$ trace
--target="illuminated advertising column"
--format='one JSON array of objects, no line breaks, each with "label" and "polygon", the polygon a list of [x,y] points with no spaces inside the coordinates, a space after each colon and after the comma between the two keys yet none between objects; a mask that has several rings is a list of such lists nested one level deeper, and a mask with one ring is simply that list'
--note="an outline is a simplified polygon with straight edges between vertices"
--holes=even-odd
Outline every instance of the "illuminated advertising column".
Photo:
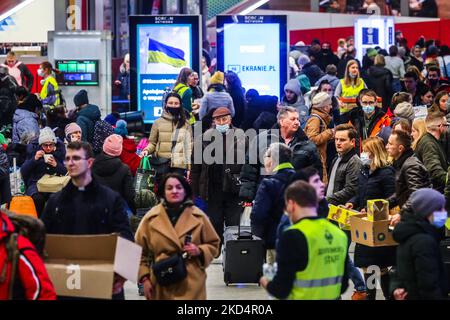
[{"label": "illuminated advertising column", "polygon": [[246,16],[217,16],[217,43],[218,69],[222,71],[233,71],[237,73],[245,89],[256,89],[260,95],[273,95],[281,97],[288,77],[287,70],[288,63],[287,52],[287,16],[275,16],[250,15]]},{"label": "illuminated advertising column", "polygon": [[185,67],[189,67],[198,72],[200,68],[200,56],[201,52],[200,41],[201,37],[200,16],[130,16],[130,59],[131,75],[130,88],[132,109],[145,112],[144,123],[152,123],[162,115],[162,97],[166,88],[172,88],[181,69]]},{"label": "illuminated advertising column", "polygon": [[355,45],[357,52],[357,59],[361,61],[369,48],[374,48],[378,46],[384,49],[388,50],[390,46],[395,45],[395,39],[394,18],[376,18],[368,17],[370,18],[357,19],[355,23]]}]

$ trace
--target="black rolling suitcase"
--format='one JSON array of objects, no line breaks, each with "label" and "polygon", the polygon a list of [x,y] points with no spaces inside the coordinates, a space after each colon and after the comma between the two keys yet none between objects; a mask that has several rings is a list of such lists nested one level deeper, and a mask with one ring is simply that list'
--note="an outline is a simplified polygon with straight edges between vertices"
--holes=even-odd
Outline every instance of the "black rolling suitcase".
[{"label": "black rolling suitcase", "polygon": [[264,255],[265,253],[262,239],[259,238],[252,234],[250,226],[232,226],[226,228],[224,233],[223,258],[224,281],[226,285],[233,283],[259,283],[259,280],[262,275],[262,268],[264,261]]}]

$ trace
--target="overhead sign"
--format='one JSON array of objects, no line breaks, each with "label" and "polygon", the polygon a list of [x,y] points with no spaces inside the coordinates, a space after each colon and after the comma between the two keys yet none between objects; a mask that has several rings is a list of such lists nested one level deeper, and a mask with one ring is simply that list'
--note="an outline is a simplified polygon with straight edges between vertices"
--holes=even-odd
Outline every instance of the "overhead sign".
[{"label": "overhead sign", "polygon": [[394,18],[375,18],[371,16],[367,18],[356,19],[354,30],[355,38],[355,43],[357,58],[361,62],[368,49],[378,47],[388,50],[390,46],[394,45],[394,35],[395,31],[394,26]]},{"label": "overhead sign", "polygon": [[200,40],[201,36],[200,21],[200,16],[130,16],[130,52],[131,80],[130,86],[131,90],[131,104],[138,111],[144,111],[144,123],[152,123],[162,115],[162,98],[166,89],[173,87],[182,68],[188,67],[198,71],[200,64]]},{"label": "overhead sign", "polygon": [[280,16],[249,15],[247,16],[217,16],[217,26],[218,70],[226,72],[231,71],[237,73],[245,89],[255,89],[262,95],[273,95],[281,97],[284,86],[287,81],[287,67],[288,63],[287,56],[287,16]]}]

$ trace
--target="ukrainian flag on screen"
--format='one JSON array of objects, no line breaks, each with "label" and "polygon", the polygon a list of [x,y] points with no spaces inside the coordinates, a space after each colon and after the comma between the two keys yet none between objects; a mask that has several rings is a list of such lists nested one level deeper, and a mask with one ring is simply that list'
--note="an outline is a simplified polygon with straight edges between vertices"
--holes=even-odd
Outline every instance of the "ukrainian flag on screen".
[{"label": "ukrainian flag on screen", "polygon": [[182,67],[187,65],[184,57],[185,55],[184,51],[180,49],[166,45],[153,39],[149,38],[148,55],[148,63],[164,63],[170,65],[174,67]]}]

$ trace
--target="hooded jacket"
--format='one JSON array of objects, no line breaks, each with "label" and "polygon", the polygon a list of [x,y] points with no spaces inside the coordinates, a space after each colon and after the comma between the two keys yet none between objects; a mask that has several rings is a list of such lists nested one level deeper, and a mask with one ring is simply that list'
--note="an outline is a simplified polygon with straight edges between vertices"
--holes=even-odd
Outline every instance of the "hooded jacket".
[{"label": "hooded jacket", "polygon": [[421,137],[417,144],[415,151],[414,151],[419,160],[420,160],[429,172],[434,189],[442,193],[444,192],[444,189],[447,182],[447,168],[448,170],[447,159],[443,150],[439,142],[432,134],[427,133]]},{"label": "hooded jacket", "polygon": [[289,106],[293,107],[298,110],[299,116],[300,124],[303,129],[306,124],[308,117],[309,113],[309,109],[306,105],[303,95],[301,91],[299,82],[295,79],[290,79],[284,87],[284,91],[289,90],[296,94],[297,98],[295,102],[291,102],[287,101],[286,96],[283,97],[281,103],[282,106]]},{"label": "hooded jacket", "polygon": [[40,132],[38,122],[38,116],[36,113],[23,109],[16,109],[13,118],[13,122],[12,143],[21,143],[24,137],[29,137],[33,136],[38,139]]},{"label": "hooded jacket", "polygon": [[395,275],[391,280],[391,284],[390,288],[391,292],[398,288],[403,288],[407,293],[406,300],[432,300],[445,299],[447,295],[447,280],[440,250],[439,243],[442,238],[441,232],[425,220],[412,215],[407,219],[399,223],[395,228],[393,232],[393,239],[399,243],[397,250],[397,267]]},{"label": "hooded jacket", "polygon": [[382,66],[375,65],[370,67],[367,71],[367,75],[364,80],[368,88],[374,90],[378,96],[382,98],[383,111],[387,112],[387,109],[391,102],[393,93],[392,88],[393,77],[391,72],[386,68]]},{"label": "hooded jacket", "polygon": [[323,176],[323,182],[326,184],[328,180],[327,177],[327,147],[328,143],[333,137],[333,131],[327,128],[332,120],[331,115],[326,113],[322,108],[318,108],[312,107],[311,115],[307,122],[305,129],[305,133],[312,142],[316,144],[318,151],[319,151],[322,164]]},{"label": "hooded jacket", "polygon": [[131,210],[135,212],[134,200],[135,192],[133,185],[133,179],[129,167],[121,162],[121,160],[117,157],[112,157],[101,152],[95,159],[92,169],[92,174],[98,182],[106,186],[119,193],[126,202]]},{"label": "hooded jacket", "polygon": [[[161,117],[155,121],[151,129],[148,146],[144,149],[150,154],[155,153],[156,156],[164,158],[171,159],[170,167],[184,169],[188,169],[190,165],[191,154],[192,150],[192,128],[187,122],[179,129],[177,129],[173,122],[173,116],[165,110],[164,110]],[[177,134],[177,138],[174,147],[172,148],[173,143],[172,142]]]},{"label": "hooded jacket", "polygon": [[301,73],[306,75],[309,79],[311,84],[315,84],[316,83],[318,79],[319,79],[326,74],[322,71],[322,70],[317,64],[313,62],[309,62],[302,67]]},{"label": "hooded jacket", "polygon": [[262,180],[258,188],[251,214],[251,224],[252,232],[263,240],[266,249],[274,249],[275,247],[277,235],[277,228],[284,210],[284,192],[295,172],[293,169],[282,169]]},{"label": "hooded jacket", "polygon": [[130,170],[132,175],[135,176],[138,168],[140,164],[141,158],[136,154],[137,148],[135,143],[133,140],[126,137],[123,137],[123,147],[122,152],[120,156],[120,160],[129,167]]},{"label": "hooded jacket", "polygon": [[[14,300],[24,299],[29,300],[56,300],[56,295],[55,290],[46,270],[44,263],[32,243],[26,237],[19,235],[17,239],[17,244],[20,254],[17,268],[16,279],[14,284],[13,295]],[[4,213],[0,211],[0,269],[1,271],[7,262],[7,251],[5,243],[11,234],[15,232],[15,228],[9,218]],[[0,282],[0,300],[7,300],[9,295],[9,287],[11,283],[11,276],[12,266],[9,262],[6,271],[6,277],[4,282]]]},{"label": "hooded jacket", "polygon": [[101,113],[98,106],[89,104],[83,108],[79,112],[78,110],[76,122],[82,129],[82,141],[88,142],[92,144],[93,143],[95,123],[101,119]]}]

